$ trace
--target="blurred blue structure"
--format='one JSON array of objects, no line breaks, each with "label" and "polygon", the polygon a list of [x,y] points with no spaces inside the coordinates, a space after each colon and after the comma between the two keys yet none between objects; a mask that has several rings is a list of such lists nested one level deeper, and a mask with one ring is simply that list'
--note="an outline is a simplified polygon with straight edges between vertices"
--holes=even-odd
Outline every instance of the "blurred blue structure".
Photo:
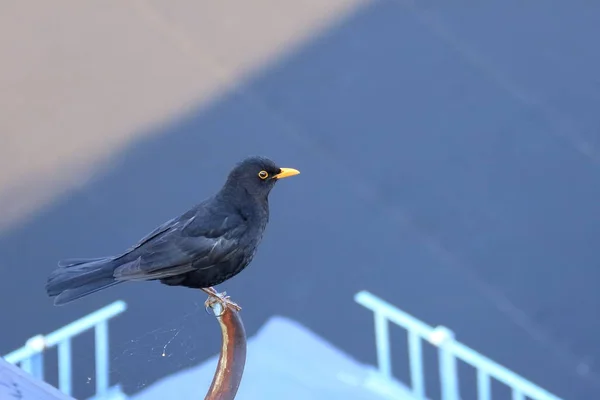
[{"label": "blurred blue structure", "polygon": [[[373,311],[375,320],[375,333],[378,364],[377,368],[362,364],[293,320],[275,316],[248,342],[249,355],[242,384],[237,398],[242,399],[325,399],[336,398],[353,399],[427,400],[425,380],[422,339],[437,347],[442,400],[461,400],[456,362],[461,360],[475,367],[477,374],[477,400],[492,400],[491,382],[493,378],[507,385],[512,390],[512,400],[562,400],[455,340],[452,331],[442,326],[432,327],[366,291],[355,294],[355,302]],[[18,364],[35,378],[43,380],[43,353],[45,349],[58,345],[59,357],[59,389],[69,396],[72,390],[71,371],[71,339],[90,328],[95,328],[96,352],[96,399],[114,400],[127,398],[118,385],[109,387],[108,370],[108,320],[121,313],[127,308],[123,301],[117,301],[46,336],[39,335],[27,341],[26,345],[4,357],[10,364]],[[202,392],[204,387],[208,387],[213,376],[216,360],[216,355],[197,366],[165,378],[130,398],[140,400],[179,398]],[[411,385],[409,389],[395,378],[392,373],[389,330],[389,321],[407,330]],[[9,384],[0,379],[0,385],[9,388]]]},{"label": "blurred blue structure", "polygon": [[408,334],[409,360],[412,391],[415,399],[426,399],[425,390],[425,379],[423,368],[422,339],[427,340],[438,348],[442,400],[460,400],[459,385],[459,379],[456,366],[456,359],[461,359],[476,368],[478,385],[477,392],[477,400],[492,400],[490,378],[494,378],[510,387],[513,400],[523,400],[527,397],[536,400],[561,400],[555,396],[480,354],[474,350],[454,340],[454,333],[444,326],[432,327],[419,320],[366,291],[362,291],[356,294],[355,299],[361,305],[372,310],[374,314],[377,355],[379,372],[386,378],[392,379],[390,352],[389,327],[388,322],[392,322],[406,329]]},{"label": "blurred blue structure", "polygon": [[120,314],[126,310],[126,303],[122,301],[116,301],[111,304],[96,311],[70,324],[47,335],[38,335],[28,340],[23,347],[3,356],[8,363],[18,365],[24,370],[40,380],[44,380],[44,351],[55,346],[58,348],[58,364],[59,382],[58,387],[60,391],[68,395],[72,394],[72,357],[71,342],[74,337],[92,328],[95,330],[95,350],[96,394],[94,398],[101,399],[115,399],[125,398],[118,386],[109,387],[109,353],[108,320]]}]

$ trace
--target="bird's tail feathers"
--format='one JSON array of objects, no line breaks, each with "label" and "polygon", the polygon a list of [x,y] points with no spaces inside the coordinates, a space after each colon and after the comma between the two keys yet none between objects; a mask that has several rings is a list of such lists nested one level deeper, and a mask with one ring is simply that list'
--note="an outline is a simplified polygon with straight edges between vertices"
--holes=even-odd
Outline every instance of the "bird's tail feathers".
[{"label": "bird's tail feathers", "polygon": [[56,297],[54,301],[54,305],[61,305],[118,283],[113,277],[114,266],[113,257],[102,257],[104,258],[72,259],[64,260],[59,263],[59,268],[55,269],[50,275],[46,284],[46,290],[49,296]]},{"label": "bird's tail feathers", "polygon": [[65,259],[58,262],[58,267],[65,268],[67,268],[83,264],[89,264],[93,262],[103,261],[107,261],[113,259],[110,257],[100,257],[96,258],[75,258]]},{"label": "bird's tail feathers", "polygon": [[98,291],[120,283],[122,281],[117,281],[112,278],[103,278],[103,279],[86,284],[72,289],[68,289],[63,291],[55,298],[54,303],[56,305],[63,305],[85,296],[89,295]]}]

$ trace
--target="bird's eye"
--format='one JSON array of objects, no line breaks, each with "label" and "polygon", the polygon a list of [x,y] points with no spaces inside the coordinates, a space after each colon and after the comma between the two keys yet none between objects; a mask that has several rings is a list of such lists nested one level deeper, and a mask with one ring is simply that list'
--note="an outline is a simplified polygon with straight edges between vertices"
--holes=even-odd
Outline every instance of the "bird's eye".
[{"label": "bird's eye", "polygon": [[263,180],[267,178],[269,175],[266,171],[262,170],[258,173],[259,178]]}]

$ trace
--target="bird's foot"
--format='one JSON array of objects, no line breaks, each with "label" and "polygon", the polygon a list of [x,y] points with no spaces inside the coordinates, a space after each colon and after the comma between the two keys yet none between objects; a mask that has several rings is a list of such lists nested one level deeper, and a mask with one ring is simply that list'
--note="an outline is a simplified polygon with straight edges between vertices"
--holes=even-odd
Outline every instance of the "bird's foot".
[{"label": "bird's foot", "polygon": [[237,311],[241,311],[241,307],[234,302],[230,300],[230,296],[226,296],[226,292],[221,293],[217,293],[217,295],[212,295],[206,300],[205,304],[207,307],[211,307],[218,303],[224,308],[228,307],[233,309]]},{"label": "bird's foot", "polygon": [[226,292],[218,293],[215,289],[211,288],[203,289],[209,296],[205,303],[206,308],[212,308],[216,303],[220,304],[223,310],[222,313],[227,307],[236,311],[240,311],[241,307],[234,302],[230,300],[230,296],[226,296]]}]

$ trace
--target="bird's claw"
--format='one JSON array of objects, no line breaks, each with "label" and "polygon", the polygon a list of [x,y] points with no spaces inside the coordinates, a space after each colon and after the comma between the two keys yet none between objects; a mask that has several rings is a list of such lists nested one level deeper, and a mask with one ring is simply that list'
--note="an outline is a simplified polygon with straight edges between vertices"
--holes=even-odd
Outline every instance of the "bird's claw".
[{"label": "bird's claw", "polygon": [[228,308],[232,309],[236,311],[240,311],[241,307],[234,302],[230,300],[230,296],[226,296],[226,292],[221,292],[223,293],[218,293],[210,294],[208,299],[205,302],[205,306],[208,310],[208,308],[212,308],[215,304],[219,303],[221,305],[222,309],[220,316],[224,313],[225,309]]}]

